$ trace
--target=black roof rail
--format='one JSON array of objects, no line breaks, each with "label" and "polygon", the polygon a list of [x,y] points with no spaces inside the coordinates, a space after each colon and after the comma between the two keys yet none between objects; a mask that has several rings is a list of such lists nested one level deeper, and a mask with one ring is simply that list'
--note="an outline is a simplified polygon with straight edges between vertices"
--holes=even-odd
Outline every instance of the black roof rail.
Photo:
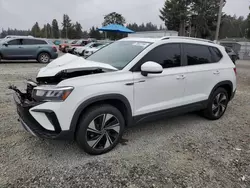
[{"label": "black roof rail", "polygon": [[214,43],[216,43],[210,40],[199,38],[186,37],[180,36],[164,36],[166,37],[162,37],[161,40],[174,39],[184,39],[193,40],[205,42]]}]

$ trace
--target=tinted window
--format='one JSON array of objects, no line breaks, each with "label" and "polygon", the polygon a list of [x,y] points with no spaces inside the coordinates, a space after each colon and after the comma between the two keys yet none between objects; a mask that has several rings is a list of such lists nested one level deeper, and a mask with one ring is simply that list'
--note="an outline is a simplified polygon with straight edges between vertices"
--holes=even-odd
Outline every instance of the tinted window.
[{"label": "tinted window", "polygon": [[82,41],[81,45],[84,45],[88,44],[88,41]]},{"label": "tinted window", "polygon": [[208,46],[199,45],[189,44],[183,44],[187,58],[187,61],[188,65],[196,65],[203,64],[212,63],[212,57]]},{"label": "tinted window", "polygon": [[31,39],[23,39],[22,42],[23,45],[36,45],[47,44],[47,42],[43,40]]},{"label": "tinted window", "polygon": [[140,65],[148,61],[151,61],[156,62],[162,65],[163,68],[168,68],[181,66],[181,55],[180,44],[165,44],[167,45],[162,45],[153,49],[148,54],[143,57],[140,63]]},{"label": "tinted window", "polygon": [[103,45],[102,43],[94,43],[92,47],[97,47]]},{"label": "tinted window", "polygon": [[229,53],[231,52],[231,49],[229,47],[225,47],[226,52]]},{"label": "tinted window", "polygon": [[221,60],[222,56],[221,52],[216,48],[215,47],[211,47],[209,48],[212,56],[212,60],[213,62],[217,62]]},{"label": "tinted window", "polygon": [[10,41],[9,40],[8,45],[20,45],[20,39],[15,39]]}]

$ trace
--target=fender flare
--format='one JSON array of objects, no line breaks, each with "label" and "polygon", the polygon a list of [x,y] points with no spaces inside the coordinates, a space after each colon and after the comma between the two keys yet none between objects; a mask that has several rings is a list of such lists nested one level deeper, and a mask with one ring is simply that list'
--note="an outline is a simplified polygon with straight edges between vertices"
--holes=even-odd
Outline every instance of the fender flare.
[{"label": "fender flare", "polygon": [[105,94],[107,95],[102,95],[93,97],[89,99],[88,99],[79,105],[74,114],[71,121],[70,127],[70,131],[75,133],[77,126],[78,121],[84,109],[85,109],[90,105],[96,102],[98,102],[106,100],[119,100],[125,105],[127,112],[127,117],[125,117],[127,121],[127,123],[129,126],[132,122],[132,111],[131,106],[127,98],[124,96],[120,94]]},{"label": "fender flare", "polygon": [[231,91],[230,96],[232,96],[233,90],[233,83],[231,81],[227,80],[225,81],[219,82],[219,83],[215,85],[210,94],[208,100],[210,99],[212,95],[215,91],[215,90],[221,86],[225,85],[229,85],[231,89],[230,93]]}]

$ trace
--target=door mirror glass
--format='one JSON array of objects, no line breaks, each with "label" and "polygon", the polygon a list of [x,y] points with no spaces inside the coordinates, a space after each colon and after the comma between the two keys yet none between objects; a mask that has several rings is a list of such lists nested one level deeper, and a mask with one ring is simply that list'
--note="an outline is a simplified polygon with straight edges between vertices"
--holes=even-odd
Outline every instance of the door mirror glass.
[{"label": "door mirror glass", "polygon": [[147,76],[149,74],[161,74],[163,71],[163,67],[159,64],[155,62],[151,61],[147,61],[149,62],[145,62],[141,67],[141,73],[143,76]]}]

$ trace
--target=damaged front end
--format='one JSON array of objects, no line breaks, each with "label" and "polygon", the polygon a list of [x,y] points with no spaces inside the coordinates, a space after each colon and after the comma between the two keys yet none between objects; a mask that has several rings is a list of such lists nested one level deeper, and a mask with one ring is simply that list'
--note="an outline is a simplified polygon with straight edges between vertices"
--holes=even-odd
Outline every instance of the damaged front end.
[{"label": "damaged front end", "polygon": [[[55,112],[49,109],[43,109],[35,108],[47,102],[41,99],[42,98],[36,97],[34,96],[34,92],[37,90],[33,89],[38,87],[37,83],[31,80],[27,80],[27,85],[26,92],[23,92],[19,90],[16,86],[9,86],[9,90],[10,89],[14,91],[14,93],[13,97],[17,108],[17,112],[19,117],[18,119],[25,130],[31,133],[32,135],[43,138],[58,139],[72,139],[72,134],[68,131],[62,131],[58,120]],[[46,118],[46,120],[48,124],[47,125],[41,124],[44,120],[43,118],[42,122],[40,117]]]},{"label": "damaged front end", "polygon": [[31,101],[29,102],[34,102],[34,99],[32,97],[32,92],[35,87],[37,87],[37,83],[31,80],[27,80],[27,84],[26,93],[21,92],[16,86],[12,85],[7,88],[16,92],[15,93],[19,99],[20,101],[20,102],[24,103],[26,100],[26,102]]},{"label": "damaged front end", "polygon": [[[74,138],[74,131],[71,130],[69,125],[60,124],[57,117],[60,117],[62,109],[60,109],[62,105],[69,95],[73,92],[74,88],[73,86],[62,86],[63,84],[59,87],[58,85],[65,80],[78,77],[89,75],[99,74],[111,71],[117,71],[117,69],[110,65],[103,63],[88,61],[80,57],[68,54],[65,55],[54,60],[46,66],[40,69],[37,76],[36,81],[28,80],[26,90],[25,92],[20,91],[16,86],[9,86],[9,89],[14,90],[14,100],[16,104],[20,122],[22,123],[23,127],[34,135],[45,138],[62,139],[70,139]],[[64,125],[64,129],[68,129],[70,130],[62,130],[62,125]]]}]

